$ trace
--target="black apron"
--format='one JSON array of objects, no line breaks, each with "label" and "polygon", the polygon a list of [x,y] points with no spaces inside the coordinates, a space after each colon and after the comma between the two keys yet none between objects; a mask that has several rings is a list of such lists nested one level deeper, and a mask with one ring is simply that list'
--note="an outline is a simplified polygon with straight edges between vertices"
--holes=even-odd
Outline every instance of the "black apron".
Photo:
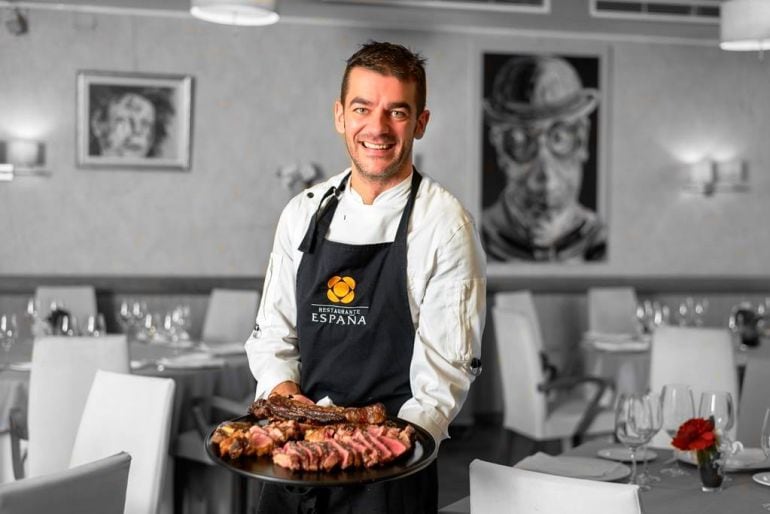
[{"label": "black apron", "polygon": [[[325,238],[338,204],[338,198],[346,186],[349,173],[336,188],[331,188],[324,196],[299,248],[304,253],[297,274],[297,322],[301,367],[301,387],[303,394],[316,401],[328,395],[337,405],[353,406],[379,402],[385,403],[389,415],[396,415],[402,404],[412,396],[409,377],[415,333],[408,301],[406,270],[407,258],[406,245],[407,227],[422,176],[414,169],[410,193],[393,242],[361,245],[351,245],[329,241]],[[368,485],[341,488],[291,489],[265,484],[262,491],[258,512],[265,514],[293,513],[344,514],[424,514],[437,512],[437,475],[435,462],[423,471],[402,479]]]}]

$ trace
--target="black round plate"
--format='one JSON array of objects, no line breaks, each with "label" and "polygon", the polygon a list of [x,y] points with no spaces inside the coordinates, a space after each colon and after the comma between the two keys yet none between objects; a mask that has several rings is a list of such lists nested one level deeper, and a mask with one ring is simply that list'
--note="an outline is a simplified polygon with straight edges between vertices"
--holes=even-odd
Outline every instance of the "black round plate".
[{"label": "black round plate", "polygon": [[[417,425],[411,424],[416,432],[415,445],[410,455],[385,466],[367,469],[341,470],[330,472],[317,472],[293,471],[273,464],[270,456],[256,457],[242,457],[235,460],[219,456],[211,440],[213,433],[209,434],[205,444],[207,453],[215,463],[232,471],[253,479],[279,484],[305,487],[358,485],[402,478],[424,469],[436,458],[438,451],[437,445],[430,433]],[[405,420],[394,417],[387,418],[403,428],[408,424]],[[252,417],[248,415],[231,420],[234,421],[250,421]]]}]

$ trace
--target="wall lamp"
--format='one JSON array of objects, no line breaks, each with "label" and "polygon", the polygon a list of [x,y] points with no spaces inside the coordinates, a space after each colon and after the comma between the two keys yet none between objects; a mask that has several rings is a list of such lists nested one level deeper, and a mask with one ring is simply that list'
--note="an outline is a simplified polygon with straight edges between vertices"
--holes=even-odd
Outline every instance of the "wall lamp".
[{"label": "wall lamp", "polygon": [[686,191],[710,196],[718,192],[746,192],[750,190],[749,183],[748,167],[745,161],[737,159],[726,161],[718,161],[706,159],[690,165],[687,169],[688,181],[685,187]]},{"label": "wall lamp", "polygon": [[259,26],[274,24],[280,19],[276,9],[276,0],[191,0],[191,7],[190,12],[194,17],[211,22],[230,25]]},{"label": "wall lamp", "polygon": [[18,139],[14,139],[4,143],[0,142],[0,158],[0,181],[12,181],[15,177],[28,176],[46,176],[50,174],[45,168],[45,145],[38,141]]}]

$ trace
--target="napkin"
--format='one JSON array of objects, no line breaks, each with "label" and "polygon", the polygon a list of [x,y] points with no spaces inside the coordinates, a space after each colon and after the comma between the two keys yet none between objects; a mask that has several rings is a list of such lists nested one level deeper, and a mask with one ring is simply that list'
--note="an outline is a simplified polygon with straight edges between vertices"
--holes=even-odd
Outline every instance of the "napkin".
[{"label": "napkin", "polygon": [[225,364],[224,358],[216,358],[207,353],[200,352],[198,353],[190,353],[173,357],[159,359],[157,362],[158,365],[168,368],[199,368],[220,367]]},{"label": "napkin", "polygon": [[226,342],[218,343],[212,342],[206,343],[204,342],[199,345],[200,350],[213,355],[224,355],[245,354],[244,342],[239,341],[237,342]]},{"label": "napkin", "polygon": [[539,472],[562,476],[578,478],[602,478],[616,472],[623,466],[618,463],[605,461],[597,459],[581,457],[553,456],[540,452],[535,454],[519,461],[514,467],[531,471]]}]

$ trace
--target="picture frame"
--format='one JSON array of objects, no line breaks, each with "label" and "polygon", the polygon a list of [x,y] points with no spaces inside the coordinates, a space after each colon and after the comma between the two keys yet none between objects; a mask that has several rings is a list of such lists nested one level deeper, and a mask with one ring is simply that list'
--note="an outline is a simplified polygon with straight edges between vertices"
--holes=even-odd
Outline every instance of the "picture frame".
[{"label": "picture frame", "polygon": [[90,168],[122,168],[186,170],[190,168],[193,82],[193,76],[166,74],[84,70],[77,73],[76,153],[78,166]]},{"label": "picture frame", "polygon": [[[477,187],[478,201],[476,212],[482,234],[482,243],[488,256],[490,269],[506,274],[515,265],[543,266],[582,263],[606,263],[608,259],[608,176],[606,165],[609,149],[608,134],[609,90],[609,49],[596,45],[582,48],[578,46],[538,45],[485,46],[478,49],[479,62],[474,104],[479,132],[476,155],[479,168]],[[511,228],[520,221],[510,221],[529,206],[534,210],[548,210],[547,205],[561,201],[546,195],[530,200],[518,200],[519,206],[501,208],[499,204],[521,194],[512,192],[514,177],[524,166],[516,166],[515,159],[502,155],[505,144],[511,148],[521,133],[530,134],[524,140],[544,148],[544,135],[535,136],[553,124],[540,109],[515,111],[520,107],[505,107],[520,102],[526,103],[528,93],[513,91],[517,87],[522,89],[533,85],[533,78],[522,72],[516,77],[513,60],[528,61],[531,68],[536,63],[549,60],[559,61],[560,71],[549,70],[541,73],[558,75],[569,67],[577,78],[580,91],[591,91],[593,106],[567,118],[570,123],[579,118],[586,120],[585,136],[579,136],[585,157],[580,163],[574,219],[584,219],[585,223],[574,222],[570,234],[565,227],[565,236],[560,239],[553,235],[561,228],[532,220],[539,215],[533,214],[516,229]],[[497,128],[497,136],[492,136],[492,125],[528,126],[513,137],[513,131]],[[495,93],[495,82],[499,73],[509,73],[507,91],[498,85]],[[580,247],[567,242],[581,239],[582,234],[589,232],[594,241]],[[556,219],[560,215],[551,213],[551,218]],[[526,121],[531,114],[533,119]]]}]

